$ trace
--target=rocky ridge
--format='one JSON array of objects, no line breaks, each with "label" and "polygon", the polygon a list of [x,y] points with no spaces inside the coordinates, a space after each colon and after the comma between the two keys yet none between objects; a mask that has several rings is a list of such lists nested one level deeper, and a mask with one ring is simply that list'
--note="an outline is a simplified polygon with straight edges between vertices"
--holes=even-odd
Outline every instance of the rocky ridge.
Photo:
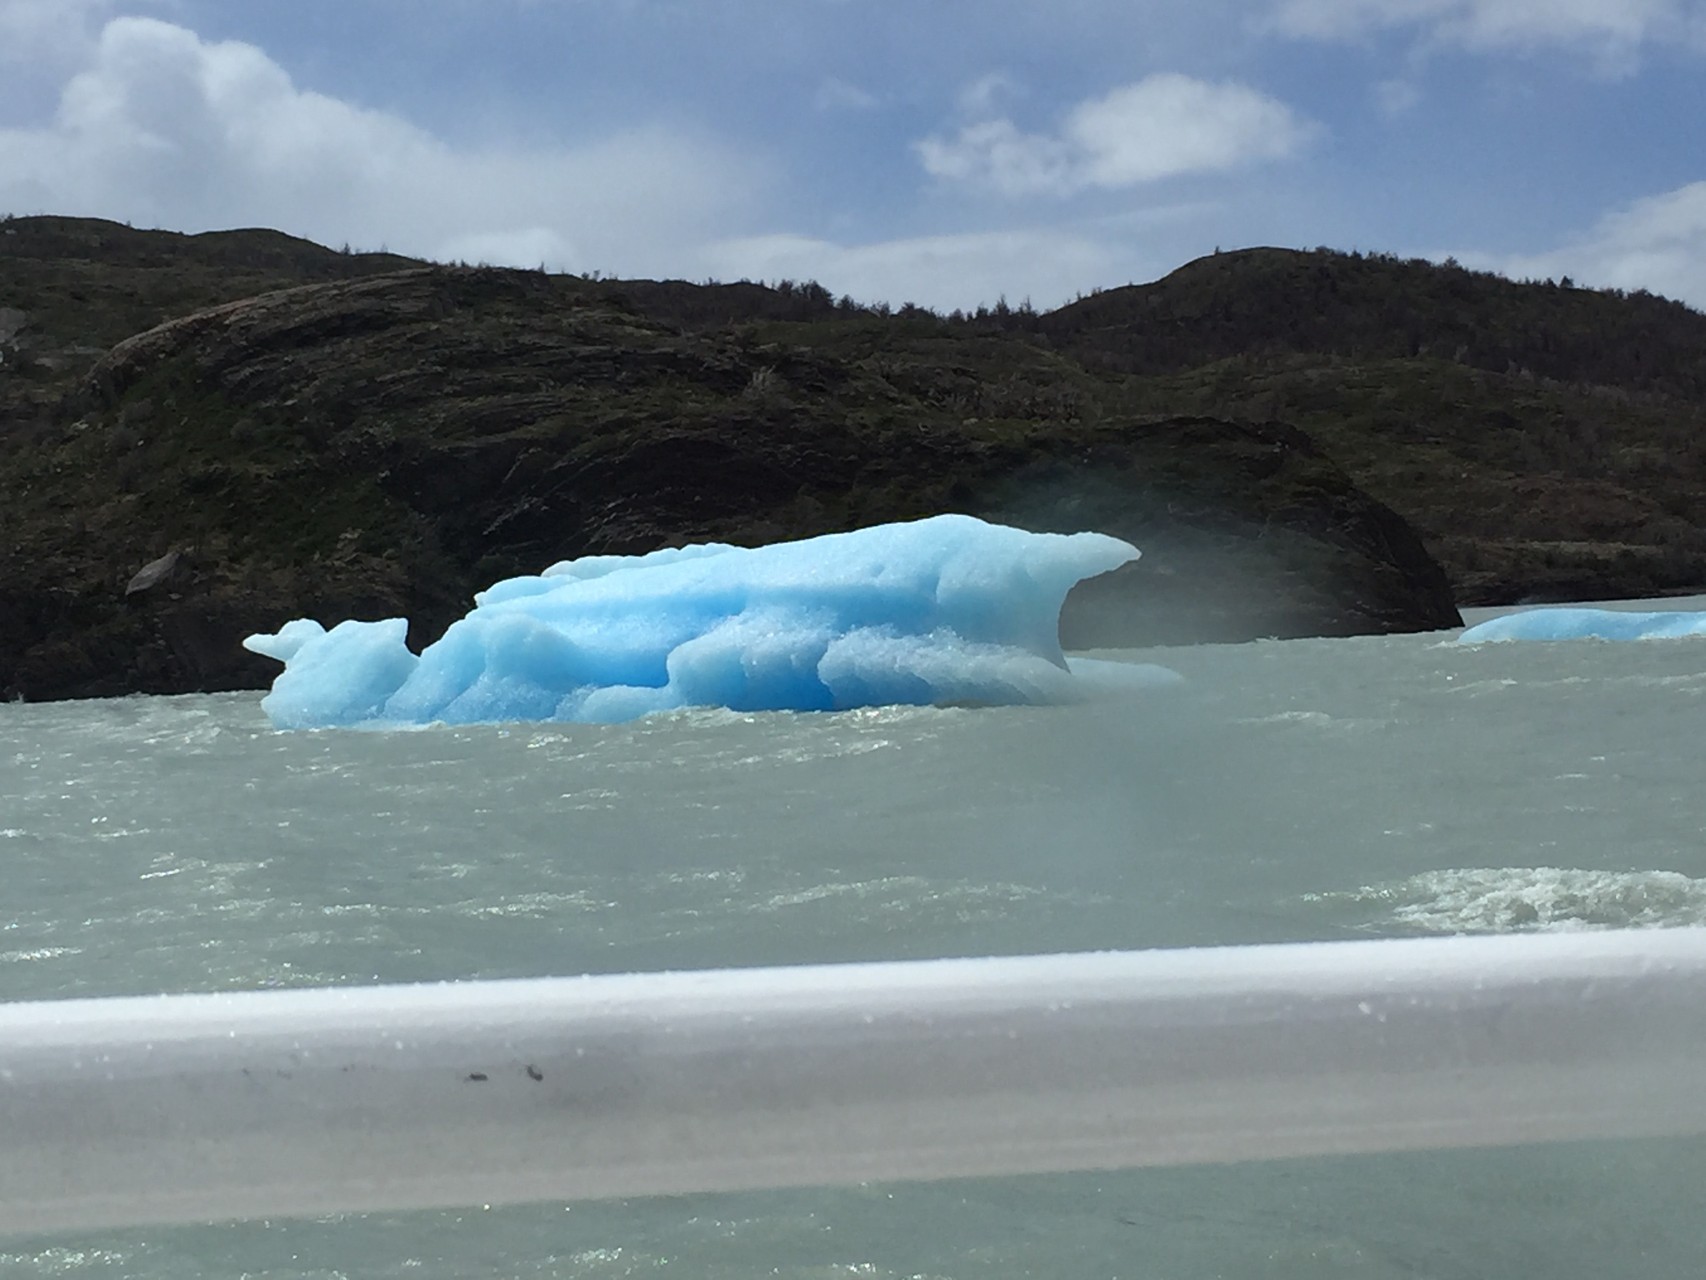
[{"label": "rocky ridge", "polygon": [[[410,616],[416,644],[432,639],[490,581],[576,554],[633,552],[704,539],[753,543],[956,509],[1038,528],[1100,528],[1144,547],[1144,560],[1075,594],[1062,625],[1069,645],[1126,645],[1444,627],[1457,622],[1448,582],[1403,520],[1363,492],[1306,434],[1281,422],[1128,411],[1114,388],[1042,341],[929,316],[889,317],[752,286],[625,285],[516,271],[422,267],[266,292],[177,318],[119,342],[67,387],[35,444],[3,455],[10,502],[0,540],[10,553],[0,584],[0,680],[8,695],[35,698],[260,686],[275,668],[238,648],[239,637],[294,617]],[[682,302],[746,317],[683,323]]]},{"label": "rocky ridge", "polygon": [[262,229],[182,236],[84,218],[0,218],[0,694],[30,698],[252,686],[271,674],[234,642],[289,617],[410,615],[425,642],[493,578],[587,551],[632,551],[708,537],[753,543],[956,508],[1041,528],[1105,527],[1145,547],[1140,565],[1073,597],[1063,626],[1068,642],[1141,644],[1449,626],[1462,604],[1663,594],[1706,583],[1706,317],[1661,297],[1526,282],[1390,256],[1256,248],[1202,258],[1151,284],[1107,290],[1045,315],[1002,305],[967,316],[857,306],[814,285],[605,280],[430,266],[389,255],[350,254]]}]

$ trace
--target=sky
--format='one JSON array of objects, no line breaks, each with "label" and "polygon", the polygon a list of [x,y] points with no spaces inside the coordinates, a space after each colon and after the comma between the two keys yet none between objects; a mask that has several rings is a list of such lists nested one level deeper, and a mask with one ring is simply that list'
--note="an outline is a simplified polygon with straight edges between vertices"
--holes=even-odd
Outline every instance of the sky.
[{"label": "sky", "polygon": [[838,295],[948,310],[1007,300],[1051,308],[1093,290],[1154,279],[1204,253],[1256,245],[1355,249],[1460,261],[1513,276],[1654,291],[1706,309],[1706,0],[289,0],[0,0],[0,213],[87,215],[182,231],[265,225],[337,247],[632,277],[819,281]]}]

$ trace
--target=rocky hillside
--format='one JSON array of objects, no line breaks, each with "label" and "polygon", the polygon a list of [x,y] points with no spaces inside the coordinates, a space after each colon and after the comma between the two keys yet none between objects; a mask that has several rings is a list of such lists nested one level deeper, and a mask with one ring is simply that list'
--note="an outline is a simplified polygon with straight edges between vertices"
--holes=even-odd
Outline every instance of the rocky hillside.
[{"label": "rocky hillside", "polygon": [[236,641],[290,617],[411,616],[420,643],[463,612],[475,588],[569,555],[639,551],[691,540],[769,541],[957,508],[1042,528],[1100,528],[1138,541],[1146,559],[1076,598],[1066,623],[1069,644],[1120,644],[1445,626],[1456,620],[1446,582],[1402,520],[1364,494],[1295,428],[1176,415],[1127,417],[1102,406],[1100,386],[1073,363],[1018,337],[965,334],[930,316],[903,322],[862,314],[695,330],[653,318],[620,289],[531,272],[423,268],[264,294],[178,319],[120,342],[79,379],[54,427],[30,447],[8,451],[5,543],[14,551],[0,587],[0,661],[13,693],[28,697],[253,685],[272,675]]},{"label": "rocky hillside", "polygon": [[1365,489],[1407,518],[1449,573],[1460,604],[1641,596],[1696,589],[1706,579],[1706,315],[1650,294],[1576,289],[1568,281],[1519,284],[1488,274],[1384,256],[1258,249],[1203,258],[1150,285],[1108,291],[1026,323],[1093,372],[1125,380],[1133,408],[1211,414],[1237,420],[1279,418],[1303,428]]},{"label": "rocky hillside", "polygon": [[0,692],[32,698],[260,685],[275,669],[237,649],[238,637],[291,617],[410,615],[427,641],[487,582],[573,554],[634,551],[705,538],[754,543],[955,508],[1040,528],[1101,528],[1136,541],[1146,558],[1072,599],[1062,627],[1069,644],[1139,644],[1452,626],[1454,603],[1547,595],[1630,595],[1706,582],[1700,509],[1703,317],[1664,301],[1532,284],[1381,258],[1257,249],[1203,259],[1154,284],[1104,292],[1052,313],[880,314],[808,287],[607,281],[416,264],[390,256],[342,254],[268,231],[179,236],[72,218],[0,222]]}]

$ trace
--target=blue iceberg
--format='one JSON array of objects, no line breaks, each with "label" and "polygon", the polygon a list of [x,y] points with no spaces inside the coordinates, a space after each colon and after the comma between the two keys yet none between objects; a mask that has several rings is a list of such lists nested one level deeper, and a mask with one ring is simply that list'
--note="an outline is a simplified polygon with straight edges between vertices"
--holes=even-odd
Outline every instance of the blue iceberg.
[{"label": "blue iceberg", "polygon": [[1467,644],[1513,640],[1566,640],[1573,639],[1636,640],[1706,635],[1706,613],[1677,611],[1639,612],[1573,607],[1532,609],[1491,619],[1466,630],[1458,638],[1458,643]]},{"label": "blue iceberg", "polygon": [[1066,662],[1058,641],[1058,613],[1073,584],[1138,558],[1131,545],[1103,534],[1036,534],[951,514],[912,522],[753,548],[708,544],[631,556],[597,556],[556,564],[541,574],[504,580],[476,596],[476,607],[418,656],[406,648],[406,620],[344,621],[328,631],[310,619],[291,621],[275,634],[249,636],[243,646],[286,664],[261,706],[280,728],[547,720],[613,723],[668,709],[713,705],[739,710],[826,710],[888,704],[1035,704],[1074,701],[1103,688],[1176,681],[1164,668]]}]

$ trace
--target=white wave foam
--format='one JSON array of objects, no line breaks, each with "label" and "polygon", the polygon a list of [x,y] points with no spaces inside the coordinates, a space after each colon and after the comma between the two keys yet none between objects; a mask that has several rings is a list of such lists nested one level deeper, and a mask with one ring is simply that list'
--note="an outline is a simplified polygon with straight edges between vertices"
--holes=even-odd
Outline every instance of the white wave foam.
[{"label": "white wave foam", "polygon": [[1238,723],[1246,725],[1297,724],[1313,727],[1331,727],[1336,723],[1335,718],[1327,713],[1314,710],[1289,710],[1268,715],[1243,718]]},{"label": "white wave foam", "polygon": [[49,946],[0,952],[0,964],[32,962],[82,954],[82,948],[58,946]]},{"label": "white wave foam", "polygon": [[1652,870],[1625,872],[1536,867],[1446,869],[1349,891],[1306,895],[1305,901],[1378,910],[1379,914],[1363,927],[1396,927],[1423,933],[1495,933],[1641,927],[1673,927],[1706,924],[1706,881],[1671,871]]}]

